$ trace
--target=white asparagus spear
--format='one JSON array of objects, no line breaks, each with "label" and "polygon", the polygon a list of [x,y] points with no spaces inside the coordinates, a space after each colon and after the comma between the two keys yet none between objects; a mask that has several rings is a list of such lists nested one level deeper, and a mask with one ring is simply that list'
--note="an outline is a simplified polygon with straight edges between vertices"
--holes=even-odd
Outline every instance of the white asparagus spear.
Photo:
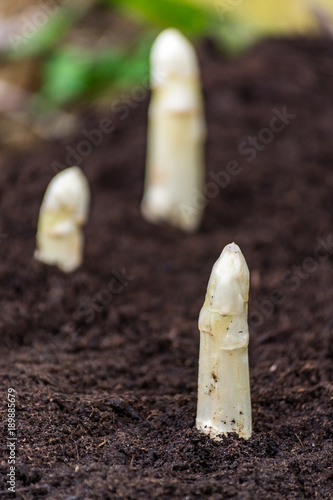
[{"label": "white asparagus spear", "polygon": [[151,50],[152,94],[149,112],[145,190],[141,208],[143,216],[151,222],[166,222],[187,232],[195,231],[199,226],[202,216],[203,207],[198,205],[198,193],[203,193],[204,173],[204,150],[205,128],[198,64],[195,52],[191,44],[178,30],[170,28],[162,32],[157,38]]},{"label": "white asparagus spear", "polygon": [[35,258],[43,263],[51,265],[57,265],[63,272],[71,272],[81,265],[83,249],[83,244],[82,225],[86,222],[89,208],[90,196],[88,181],[82,172],[78,167],[71,167],[57,174],[50,183],[46,191],[40,210],[37,233],[37,248],[35,252]]},{"label": "white asparagus spear", "polygon": [[249,439],[252,431],[251,414],[251,404],[248,359],[248,343],[249,339],[247,317],[249,285],[249,270],[240,248],[233,243],[226,246],[213,267],[209,281],[204,304],[199,315],[200,343],[198,398],[196,425],[198,429],[214,438],[221,434],[235,432],[241,437]]}]

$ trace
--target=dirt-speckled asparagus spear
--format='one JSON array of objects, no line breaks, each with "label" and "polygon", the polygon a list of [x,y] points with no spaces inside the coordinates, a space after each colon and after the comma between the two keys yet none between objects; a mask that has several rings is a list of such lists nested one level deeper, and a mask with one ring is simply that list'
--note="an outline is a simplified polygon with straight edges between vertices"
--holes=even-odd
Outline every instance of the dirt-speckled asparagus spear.
[{"label": "dirt-speckled asparagus spear", "polygon": [[251,415],[251,405],[248,360],[248,343],[249,339],[247,317],[249,285],[249,271],[243,255],[239,247],[233,243],[226,246],[221,255],[213,267],[209,281],[205,301],[199,316],[200,344],[198,400],[196,425],[198,429],[214,438],[221,434],[236,432],[240,437],[249,438],[252,432]]}]

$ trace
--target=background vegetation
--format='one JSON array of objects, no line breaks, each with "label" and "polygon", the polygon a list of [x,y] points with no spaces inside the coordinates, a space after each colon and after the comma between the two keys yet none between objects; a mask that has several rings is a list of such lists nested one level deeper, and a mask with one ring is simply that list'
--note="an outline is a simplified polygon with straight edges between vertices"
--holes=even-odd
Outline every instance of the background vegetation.
[{"label": "background vegetation", "polygon": [[[193,40],[205,37],[213,38],[224,53],[234,57],[262,36],[324,31],[333,36],[333,2],[329,0],[246,0],[159,0],[155,2],[147,0],[17,0],[0,6],[0,37],[1,57],[0,80],[12,84],[11,97],[16,94],[20,103],[20,90],[24,89],[31,93],[24,100],[24,111],[22,120],[29,123],[38,116],[48,116],[56,110],[68,110],[82,103],[102,101],[122,90],[142,82],[148,73],[148,56],[152,41],[163,28],[173,26],[180,29]],[[8,112],[8,97],[0,89],[0,113]]]}]

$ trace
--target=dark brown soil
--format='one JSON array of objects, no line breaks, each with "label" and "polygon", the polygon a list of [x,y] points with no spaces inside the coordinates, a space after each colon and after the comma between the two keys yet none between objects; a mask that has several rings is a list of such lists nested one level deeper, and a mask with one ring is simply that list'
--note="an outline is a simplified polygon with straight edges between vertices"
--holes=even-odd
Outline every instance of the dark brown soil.
[{"label": "dark brown soil", "polygon": [[[50,144],[29,155],[8,158],[0,167],[1,239],[0,247],[2,432],[1,485],[6,499],[8,462],[6,407],[8,387],[15,388],[17,439],[15,471],[17,498],[84,499],[192,499],[196,498],[283,499],[330,499],[333,491],[332,403],[333,307],[333,40],[300,40],[264,42],[237,61],[223,60],[208,41],[200,50],[208,123],[207,172],[221,173],[232,159],[239,163],[240,174],[232,176],[227,187],[218,190],[210,183],[206,211],[201,231],[189,236],[167,227],[154,227],[142,219],[139,209],[144,177],[147,100],[132,102],[125,120],[121,110],[85,114],[83,129],[97,128],[101,119],[110,117],[116,129],[80,163],[91,183],[92,209],[86,232],[85,264],[71,276],[33,262],[36,225],[43,193],[54,172],[54,161],[65,164],[66,144]],[[250,310],[250,355],[254,432],[248,443],[231,434],[218,444],[195,430],[197,374],[199,339],[197,320],[211,269],[224,246],[233,241],[240,245],[252,274]],[[273,117],[285,109],[289,123],[272,138],[267,130]],[[254,161],[243,141],[259,135],[267,144],[260,142]],[[70,145],[76,149],[85,137],[80,133]],[[126,278],[114,279],[115,271]]]}]

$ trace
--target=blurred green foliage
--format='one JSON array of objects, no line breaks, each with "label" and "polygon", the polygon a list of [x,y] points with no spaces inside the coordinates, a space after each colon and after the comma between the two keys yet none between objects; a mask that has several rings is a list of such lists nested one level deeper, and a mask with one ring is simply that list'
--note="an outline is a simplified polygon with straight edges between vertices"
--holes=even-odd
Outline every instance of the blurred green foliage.
[{"label": "blurred green foliage", "polygon": [[67,18],[60,31],[59,21],[61,14],[51,21],[47,29],[42,31],[27,51],[36,51],[39,43],[42,51],[52,49],[52,43],[54,47],[44,65],[44,83],[42,91],[44,97],[56,105],[63,105],[79,99],[92,97],[111,85],[116,89],[130,86],[141,81],[148,73],[149,50],[154,39],[160,30],[166,27],[172,26],[181,30],[189,36],[196,38],[209,33],[218,23],[218,18],[210,10],[188,3],[183,0],[160,0],[156,3],[149,0],[102,0],[98,2],[105,8],[110,8],[119,14],[138,24],[142,27],[142,33],[136,43],[129,40],[130,47],[119,48],[100,51],[90,51],[77,47],[59,44],[59,40],[76,22],[75,14]]},{"label": "blurred green foliage", "polygon": [[44,66],[44,83],[42,91],[45,98],[57,105],[63,105],[71,101],[77,100],[83,97],[93,97],[106,88],[111,86],[115,89],[124,88],[143,80],[148,71],[148,56],[151,44],[144,39],[133,51],[105,50],[97,53],[84,51],[78,48],[63,47],[56,51],[46,62]]},{"label": "blurred green foliage", "polygon": [[121,10],[124,14],[133,17],[137,20],[141,19],[143,22],[150,23],[157,26],[161,29],[168,27],[173,27],[181,30],[188,35],[199,36],[209,32],[209,29],[216,25],[218,20],[216,14],[212,10],[189,3],[184,0],[160,0],[156,1],[148,0],[126,0],[126,3],[121,0],[106,0],[106,3]]},{"label": "blurred green foliage", "polygon": [[78,16],[71,12],[64,9],[60,9],[54,17],[50,18],[45,26],[36,30],[32,37],[23,41],[18,46],[18,50],[14,51],[8,56],[12,59],[20,59],[29,57],[40,56],[55,48],[59,43],[63,39],[78,20]]},{"label": "blurred green foliage", "polygon": [[[63,106],[84,99],[90,99],[111,88],[117,90],[142,82],[149,70],[149,53],[152,42],[159,32],[166,27],[176,27],[193,40],[208,35],[215,36],[226,52],[233,53],[246,46],[253,35],[231,17],[226,17],[222,22],[210,3],[206,6],[190,3],[186,0],[98,0],[83,4],[65,4],[55,15],[50,18],[45,26],[39,30],[16,51],[11,54],[11,58],[37,57],[43,60],[43,67],[41,96],[53,106]],[[117,16],[121,16],[137,26],[136,32],[140,33],[135,40],[128,40],[127,46],[112,47],[100,49],[88,49],[75,42],[75,37],[69,37],[84,16],[93,16],[95,9],[111,9]]]}]

